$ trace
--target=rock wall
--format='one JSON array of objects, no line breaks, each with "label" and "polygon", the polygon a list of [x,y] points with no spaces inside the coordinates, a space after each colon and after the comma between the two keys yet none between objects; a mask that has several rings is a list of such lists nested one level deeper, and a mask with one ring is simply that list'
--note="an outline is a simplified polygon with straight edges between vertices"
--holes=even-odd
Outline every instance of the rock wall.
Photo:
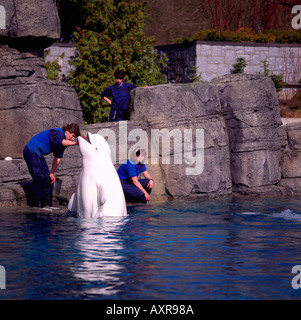
[{"label": "rock wall", "polygon": [[47,80],[43,58],[32,51],[27,51],[23,52],[17,49],[6,46],[0,46],[0,133],[1,137],[0,160],[8,156],[15,158],[22,158],[24,146],[34,134],[46,129],[54,127],[62,127],[66,122],[73,123],[83,124],[83,120],[81,107],[75,91],[69,85],[59,82]]},{"label": "rock wall", "polygon": [[[151,196],[152,201],[171,199],[211,198],[230,195],[234,193],[246,195],[285,195],[300,194],[301,176],[300,162],[301,158],[301,123],[290,123],[282,127],[276,93],[270,78],[254,75],[230,75],[214,79],[211,83],[173,84],[134,89],[131,93],[131,121],[127,121],[81,126],[82,133],[92,132],[101,134],[106,137],[111,147],[112,157],[116,168],[129,157],[132,150],[139,145],[148,150],[147,167],[156,182]],[[30,193],[30,177],[23,159],[9,161],[0,160],[0,206],[12,206],[26,204]],[[61,198],[56,198],[66,201],[76,189],[82,164],[81,156],[77,147],[68,147],[55,175],[62,180]],[[50,165],[53,157],[49,155],[47,159]]]},{"label": "rock wall", "polygon": [[255,75],[238,75],[234,76],[229,75],[216,78],[211,83],[217,86],[222,107],[221,111],[226,123],[230,144],[231,173],[232,177],[233,191],[250,193],[251,192],[256,193],[263,189],[265,193],[270,192],[274,192],[275,186],[281,179],[281,169],[280,165],[281,151],[281,145],[279,139],[279,132],[278,127],[282,124],[278,105],[278,101],[273,82],[267,77]]},{"label": "rock wall", "polygon": [[295,195],[301,193],[301,165],[300,167],[301,159],[301,121],[296,123],[290,123],[283,127],[281,131],[283,153],[282,154],[282,178],[279,184],[283,190],[284,194]]},{"label": "rock wall", "polygon": [[[221,107],[216,87],[209,84],[194,83],[182,85],[178,84],[172,85],[162,85],[146,88],[137,88],[134,92],[131,116],[131,120],[146,122],[152,134],[159,134],[161,138],[161,148],[156,148],[159,153],[159,164],[166,190],[171,197],[178,197],[211,196],[222,195],[231,193],[231,178],[229,144],[225,121],[221,113]],[[171,155],[170,163],[164,163],[165,154]],[[192,140],[191,144],[187,143],[189,134]],[[191,151],[191,159],[188,159],[189,153],[184,150]],[[156,155],[152,154],[148,157],[152,160]],[[172,140],[169,149],[168,140]],[[199,155],[199,159],[197,163],[197,155]],[[204,138],[201,137],[204,131]],[[166,145],[166,151],[163,150]],[[171,139],[174,134],[175,138]],[[204,161],[202,164],[202,156]]]},{"label": "rock wall", "polygon": [[[30,196],[30,177],[25,163],[22,159],[23,155],[23,148],[32,136],[45,129],[56,127],[61,127],[67,123],[78,123],[81,127],[83,123],[82,111],[76,93],[69,85],[48,80],[44,64],[44,49],[49,46],[60,37],[60,23],[55,1],[51,0],[25,0],[19,1],[1,0],[2,17],[0,32],[0,131],[1,141],[0,156],[0,206],[12,206],[26,203]],[[65,167],[69,163],[65,162],[60,169],[67,183],[72,184]],[[10,156],[15,159],[11,161],[1,160]],[[73,174],[78,175],[80,169],[75,169]],[[72,160],[72,149],[70,161]],[[79,161],[74,162],[80,165]]]},{"label": "rock wall", "polygon": [[[5,0],[0,4],[5,10],[5,28],[0,28],[0,130],[1,140],[0,157],[0,206],[15,206],[30,203],[31,179],[22,156],[22,150],[30,138],[40,131],[74,122],[79,124],[84,135],[88,131],[106,136],[111,147],[112,155],[116,168],[129,157],[136,146],[142,146],[148,151],[147,166],[155,182],[151,198],[157,200],[172,198],[205,198],[229,195],[233,192],[245,194],[300,194],[301,172],[299,167],[301,152],[300,122],[279,128],[281,122],[277,97],[273,82],[268,78],[257,75],[230,75],[217,78],[209,83],[175,84],[138,88],[131,92],[131,121],[84,126],[81,108],[75,92],[66,84],[47,80],[44,67],[43,50],[59,38],[60,29],[57,11],[54,0],[34,0],[12,1]],[[62,180],[61,193],[56,199],[65,203],[76,189],[82,165],[82,161],[78,147],[68,147],[55,175]],[[186,67],[178,72],[189,79],[192,66],[190,59],[183,59]],[[188,54],[195,59],[193,47]],[[51,155],[46,158],[50,167],[52,160]],[[6,157],[13,157],[11,161],[1,160]],[[180,56],[174,55],[180,61]]]},{"label": "rock wall", "polygon": [[41,1],[35,0],[24,0],[20,1],[2,0],[0,4],[4,7],[5,13],[5,28],[0,30],[0,44],[10,44],[22,48],[27,47],[44,48],[50,45],[56,40],[60,38],[60,23],[55,1],[51,0],[45,0]]},{"label": "rock wall", "polygon": [[17,1],[11,1],[5,0],[0,3],[5,8],[6,16],[6,26],[4,30],[0,30],[0,134],[1,138],[0,159],[7,157],[22,158],[23,148],[32,136],[43,130],[54,127],[61,127],[67,123],[73,123],[83,124],[82,111],[75,90],[66,84],[47,80],[46,71],[44,65],[44,49],[60,37],[60,24],[54,0],[47,0],[39,1],[35,0]]}]

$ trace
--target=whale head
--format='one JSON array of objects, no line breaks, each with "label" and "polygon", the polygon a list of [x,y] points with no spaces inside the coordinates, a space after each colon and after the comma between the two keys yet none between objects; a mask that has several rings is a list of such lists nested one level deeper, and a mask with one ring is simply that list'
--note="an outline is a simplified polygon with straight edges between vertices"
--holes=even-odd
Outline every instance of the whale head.
[{"label": "whale head", "polygon": [[79,148],[83,158],[89,157],[93,157],[99,154],[104,155],[111,156],[111,151],[109,146],[107,142],[101,135],[97,134],[93,134],[89,132],[88,133],[86,139],[82,138],[83,137],[78,137],[79,144]]}]

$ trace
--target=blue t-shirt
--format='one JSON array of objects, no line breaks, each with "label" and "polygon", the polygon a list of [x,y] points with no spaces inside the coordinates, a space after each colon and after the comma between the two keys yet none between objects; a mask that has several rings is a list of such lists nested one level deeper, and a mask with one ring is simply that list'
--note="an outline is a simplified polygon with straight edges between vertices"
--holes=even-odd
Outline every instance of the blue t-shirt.
[{"label": "blue t-shirt", "polygon": [[132,85],[133,84],[123,82],[121,86],[119,88],[116,84],[111,86],[110,86],[101,93],[101,98],[108,97],[112,97],[112,108],[116,110],[120,110],[123,111],[128,110],[129,98],[129,94],[130,90],[134,89],[138,86]]},{"label": "blue t-shirt", "polygon": [[136,164],[131,161],[132,160],[126,160],[128,161],[124,163],[118,168],[117,172],[119,176],[120,179],[129,179],[136,176],[138,177],[140,173],[146,171],[146,167],[145,164]]},{"label": "blue t-shirt", "polygon": [[62,140],[66,139],[65,134],[61,128],[56,128],[54,129],[49,129],[42,132],[41,132],[33,137],[31,139],[28,143],[27,146],[30,150],[31,151],[35,153],[40,157],[44,156],[42,155],[47,155],[53,152],[54,157],[62,158],[63,156],[64,150],[67,148],[62,145]]}]

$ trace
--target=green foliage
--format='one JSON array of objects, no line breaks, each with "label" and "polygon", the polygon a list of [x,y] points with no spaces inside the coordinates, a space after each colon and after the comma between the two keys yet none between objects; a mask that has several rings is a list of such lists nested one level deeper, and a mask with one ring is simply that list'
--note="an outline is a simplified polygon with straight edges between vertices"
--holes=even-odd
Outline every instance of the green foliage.
[{"label": "green foliage", "polygon": [[235,64],[231,65],[233,66],[233,69],[231,69],[231,73],[234,74],[242,74],[244,71],[244,69],[247,65],[247,63],[245,59],[246,58],[238,57]]},{"label": "green foliage", "polygon": [[264,74],[265,76],[269,76],[270,74],[269,65],[266,59],[265,59],[261,61],[263,69],[264,69]]},{"label": "green foliage", "polygon": [[100,95],[105,88],[115,83],[114,72],[118,69],[124,70],[126,74],[125,82],[129,82],[139,86],[159,84],[165,82],[160,70],[165,63],[165,58],[159,60],[155,62],[157,55],[153,47],[154,37],[146,37],[143,31],[144,22],[147,12],[147,6],[146,2],[132,2],[120,0],[100,0],[89,4],[85,28],[78,28],[74,34],[74,38],[77,44],[78,54],[72,62],[76,69],[70,73],[70,78],[69,82],[76,90],[82,106],[85,122],[92,123],[107,121],[110,108]]},{"label": "green foliage", "polygon": [[[45,66],[47,74],[48,79],[51,80],[59,81],[59,72],[61,71],[61,67],[58,62],[58,59],[55,59],[57,60],[45,62]],[[45,57],[49,54],[50,50],[50,49],[46,50],[45,51]],[[63,54],[59,57],[63,57],[64,54]]]},{"label": "green foliage", "polygon": [[301,44],[301,31],[299,30],[287,30],[283,31],[277,30],[267,30],[266,32],[262,34],[258,34],[254,37],[254,41],[264,43],[275,43],[294,44]]},{"label": "green foliage", "polygon": [[283,80],[283,74],[277,74],[279,75],[272,73],[270,76],[271,80],[273,81],[277,92],[279,92],[285,87],[287,83],[284,81]]},{"label": "green foliage", "polygon": [[283,80],[283,74],[276,75],[276,74],[270,72],[269,67],[269,65],[266,59],[265,59],[261,61],[264,71],[264,75],[270,77],[272,81],[273,81],[277,92],[279,92],[286,86],[286,82],[284,81]]},{"label": "green foliage", "polygon": [[280,43],[297,44],[301,44],[301,30],[288,30],[284,31],[278,30],[268,30],[263,33],[256,33],[253,29],[249,28],[242,28],[235,31],[229,31],[231,30],[222,31],[218,29],[202,30],[197,32],[190,38],[187,37],[174,40],[177,43],[185,43],[192,42],[197,40],[202,41],[214,41],[237,42],[249,42],[272,43]]},{"label": "green foliage", "polygon": [[201,82],[202,80],[202,74],[200,71],[198,74],[198,67],[194,66],[191,71],[192,73],[192,75],[190,77],[190,81],[193,82]]}]

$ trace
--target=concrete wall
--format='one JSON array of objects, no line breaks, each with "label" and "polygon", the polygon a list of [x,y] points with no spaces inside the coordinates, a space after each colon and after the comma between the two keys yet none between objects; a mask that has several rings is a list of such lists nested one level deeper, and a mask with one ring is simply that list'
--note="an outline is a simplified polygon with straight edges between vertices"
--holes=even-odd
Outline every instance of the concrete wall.
[{"label": "concrete wall", "polygon": [[286,82],[291,85],[297,85],[301,75],[301,45],[275,44],[247,43],[215,42],[206,42],[198,41],[193,44],[181,45],[171,45],[155,47],[160,55],[164,53],[169,57],[168,67],[163,70],[166,78],[168,82],[187,82],[187,74],[193,74],[193,68],[196,68],[197,74],[202,73],[202,80],[209,81],[218,76],[229,74],[232,67],[238,57],[244,57],[248,65],[245,69],[245,73],[254,73],[263,72],[262,61],[266,59],[269,65],[269,70],[276,74],[283,74]]},{"label": "concrete wall", "polygon": [[266,59],[269,65],[269,70],[276,74],[284,74],[284,81],[290,84],[296,85],[301,77],[301,45],[266,44],[218,43],[208,43],[197,42],[196,47],[196,64],[198,72],[202,72],[203,80],[209,81],[218,76],[226,74],[230,72],[230,70],[238,57],[244,57],[248,65],[245,69],[245,73],[254,73],[263,72],[262,61]]}]

